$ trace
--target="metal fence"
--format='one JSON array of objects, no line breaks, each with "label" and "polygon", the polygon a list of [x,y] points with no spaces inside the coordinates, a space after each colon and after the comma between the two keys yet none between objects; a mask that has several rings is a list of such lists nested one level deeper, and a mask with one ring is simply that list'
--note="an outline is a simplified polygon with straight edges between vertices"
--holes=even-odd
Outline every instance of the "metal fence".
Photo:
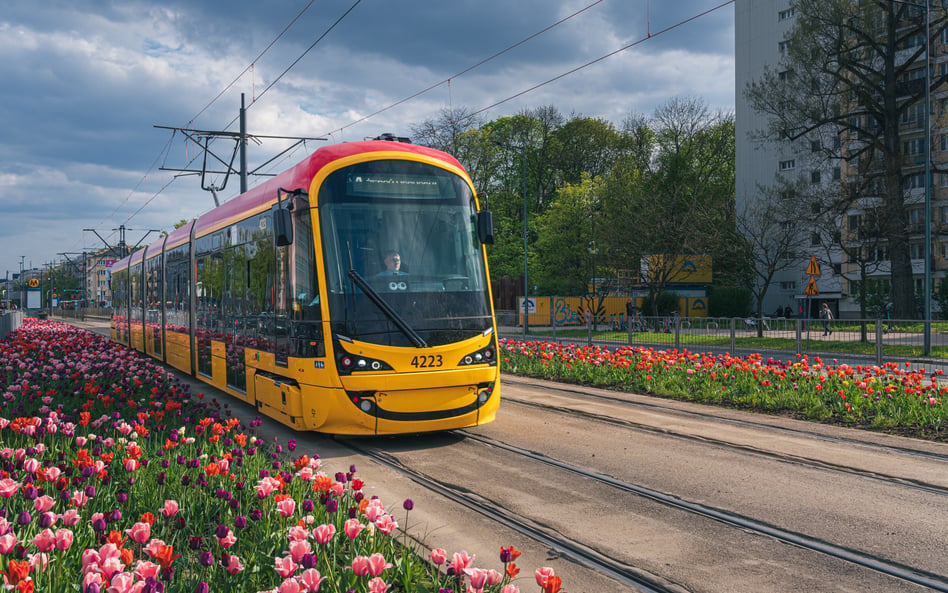
[{"label": "metal fence", "polygon": [[[846,319],[828,321],[826,329],[822,320],[786,318],[722,318],[640,317],[629,323],[623,315],[600,319],[582,326],[553,324],[541,325],[530,324],[527,339],[605,345],[617,347],[626,345],[741,355],[760,353],[773,357],[789,358],[801,355],[829,357],[838,361],[863,364],[868,363],[880,365],[887,362],[928,362],[932,366],[948,365],[948,322],[927,323],[917,320]],[[502,311],[497,314],[500,336],[517,339],[525,337],[516,312]]]}]

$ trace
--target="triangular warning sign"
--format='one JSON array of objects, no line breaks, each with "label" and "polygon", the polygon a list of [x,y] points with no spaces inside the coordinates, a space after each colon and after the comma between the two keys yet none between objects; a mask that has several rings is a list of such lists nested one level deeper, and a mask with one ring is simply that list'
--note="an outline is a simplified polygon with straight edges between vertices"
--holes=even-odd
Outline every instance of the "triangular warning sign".
[{"label": "triangular warning sign", "polygon": [[811,277],[804,292],[805,296],[819,296],[819,291],[816,282],[815,277]]},{"label": "triangular warning sign", "polygon": [[812,256],[806,271],[806,274],[813,276],[821,276],[820,266],[815,256]]}]

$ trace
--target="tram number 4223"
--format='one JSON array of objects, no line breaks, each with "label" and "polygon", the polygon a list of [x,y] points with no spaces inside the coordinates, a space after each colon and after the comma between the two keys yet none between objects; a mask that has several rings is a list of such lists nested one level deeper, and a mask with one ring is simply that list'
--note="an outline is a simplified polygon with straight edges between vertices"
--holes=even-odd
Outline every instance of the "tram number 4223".
[{"label": "tram number 4223", "polygon": [[422,355],[420,356],[414,356],[409,364],[416,368],[434,368],[441,367],[443,364],[442,355]]}]

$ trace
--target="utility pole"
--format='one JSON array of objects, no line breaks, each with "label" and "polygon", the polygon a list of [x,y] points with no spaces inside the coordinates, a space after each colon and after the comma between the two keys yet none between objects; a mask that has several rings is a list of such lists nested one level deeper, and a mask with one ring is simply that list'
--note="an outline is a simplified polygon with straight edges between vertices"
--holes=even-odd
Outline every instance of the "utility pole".
[{"label": "utility pole", "polygon": [[[217,193],[224,190],[230,175],[236,173],[240,180],[240,193],[247,192],[247,175],[260,175],[273,176],[273,174],[261,173],[261,169],[307,140],[316,141],[324,141],[328,139],[321,137],[270,136],[246,133],[246,109],[244,103],[244,95],[242,92],[239,116],[239,132],[202,130],[169,126],[155,125],[155,128],[171,130],[175,133],[181,132],[187,139],[204,148],[204,158],[201,170],[164,167],[160,167],[160,170],[177,172],[182,175],[201,174],[201,189],[211,192],[216,206],[220,206]],[[262,145],[261,139],[295,140],[290,146],[256,168],[248,172],[246,148],[248,139]],[[225,159],[210,150],[210,141],[218,137],[234,139],[235,143],[232,154]],[[209,154],[219,165],[223,166],[223,170],[209,170],[207,160]],[[224,175],[224,180],[218,185],[207,180],[207,175]],[[239,169],[234,169],[233,164],[238,152],[240,152]]]}]

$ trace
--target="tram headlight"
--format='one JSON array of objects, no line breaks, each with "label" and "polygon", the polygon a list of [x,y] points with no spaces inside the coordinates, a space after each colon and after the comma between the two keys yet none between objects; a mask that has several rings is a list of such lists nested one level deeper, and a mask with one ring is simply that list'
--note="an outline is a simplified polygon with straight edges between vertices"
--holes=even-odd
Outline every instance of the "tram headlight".
[{"label": "tram headlight", "polygon": [[340,374],[348,375],[355,372],[374,371],[392,370],[392,368],[387,362],[369,357],[354,355],[340,350],[340,354],[337,357],[337,367]]},{"label": "tram headlight", "polygon": [[493,346],[489,346],[464,356],[457,366],[465,366],[481,364],[488,364],[492,366],[496,364],[496,354]]}]

